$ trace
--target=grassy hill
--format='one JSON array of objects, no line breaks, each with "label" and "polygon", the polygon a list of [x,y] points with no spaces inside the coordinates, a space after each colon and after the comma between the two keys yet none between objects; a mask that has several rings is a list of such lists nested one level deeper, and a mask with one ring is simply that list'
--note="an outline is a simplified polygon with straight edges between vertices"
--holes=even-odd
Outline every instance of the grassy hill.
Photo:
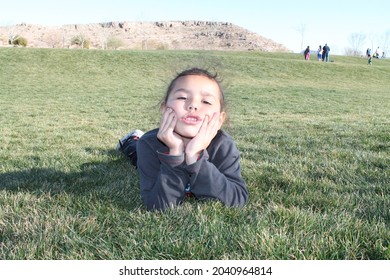
[{"label": "grassy hill", "polygon": [[[365,58],[333,57],[334,63],[304,61],[301,55],[282,53],[187,51],[96,51],[4,48],[0,53],[0,259],[390,259],[390,94],[390,60],[377,60],[370,66]],[[176,209],[161,213],[146,212],[141,202],[136,171],[114,151],[117,140],[133,128],[147,130],[157,127],[159,120],[159,103],[170,80],[176,72],[191,66],[199,66],[217,70],[223,78],[228,101],[230,122],[224,127],[235,139],[242,156],[242,171],[250,192],[250,201],[244,209],[228,209],[218,202],[201,203],[190,200]]]}]

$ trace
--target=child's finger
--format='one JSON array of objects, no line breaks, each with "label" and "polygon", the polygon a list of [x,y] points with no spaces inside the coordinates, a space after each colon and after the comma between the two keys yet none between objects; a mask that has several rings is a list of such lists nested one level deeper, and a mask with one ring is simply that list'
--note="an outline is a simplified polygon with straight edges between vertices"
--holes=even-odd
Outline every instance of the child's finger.
[{"label": "child's finger", "polygon": [[177,122],[177,119],[175,113],[172,111],[169,115],[167,122],[168,127],[166,128],[168,129],[172,132],[173,132]]},{"label": "child's finger", "polygon": [[213,132],[219,129],[219,114],[215,112],[208,123],[208,126],[207,126],[210,131],[210,132],[215,133]]},{"label": "child's finger", "polygon": [[205,133],[209,124],[209,117],[210,116],[206,115],[203,120],[202,124],[199,130],[199,133]]},{"label": "child's finger", "polygon": [[172,109],[168,108],[167,108],[163,115],[162,115],[160,123],[160,130],[165,131],[171,126],[172,126],[172,121],[175,116],[175,115]]}]

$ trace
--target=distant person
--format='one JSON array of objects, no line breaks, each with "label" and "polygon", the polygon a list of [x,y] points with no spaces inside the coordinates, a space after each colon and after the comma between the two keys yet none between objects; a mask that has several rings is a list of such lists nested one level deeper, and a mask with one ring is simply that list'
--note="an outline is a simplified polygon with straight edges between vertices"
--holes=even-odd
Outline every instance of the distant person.
[{"label": "distant person", "polygon": [[304,56],[305,60],[310,60],[310,48],[308,45],[304,52]]},{"label": "distant person", "polygon": [[160,107],[161,115],[159,127],[144,134],[138,130],[131,132],[121,139],[116,149],[125,154],[127,158],[137,169],[140,179],[140,189],[142,200],[148,210],[161,210],[180,205],[189,196],[202,200],[218,200],[227,206],[236,207],[244,206],[248,198],[248,192],[246,184],[241,175],[240,160],[240,155],[233,138],[221,129],[226,117],[224,94],[216,75],[200,68],[191,68],[180,73],[171,81]]},{"label": "distant person", "polygon": [[371,57],[371,49],[369,48],[367,48],[366,53],[367,57]]},{"label": "distant person", "polygon": [[380,58],[386,58],[384,50],[382,53],[382,57]]},{"label": "distant person", "polygon": [[324,62],[328,62],[329,58],[330,47],[326,44],[325,44],[323,48],[323,60]]},{"label": "distant person", "polygon": [[380,58],[380,55],[382,52],[379,46],[378,46],[375,52],[374,57],[378,59]]},{"label": "distant person", "polygon": [[318,61],[321,61],[322,59],[322,47],[320,44],[319,47],[317,51],[317,55]]},{"label": "distant person", "polygon": [[372,65],[372,59],[371,50],[372,49],[368,48],[367,47],[366,54],[368,58],[368,64],[371,65]]}]

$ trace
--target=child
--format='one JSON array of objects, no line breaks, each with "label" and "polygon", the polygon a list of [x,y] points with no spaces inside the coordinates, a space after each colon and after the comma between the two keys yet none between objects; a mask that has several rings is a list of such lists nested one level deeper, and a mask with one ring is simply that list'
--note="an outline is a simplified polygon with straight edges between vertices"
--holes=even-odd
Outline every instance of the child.
[{"label": "child", "polygon": [[319,47],[317,51],[317,55],[318,61],[322,61],[322,47],[320,44]]},{"label": "child", "polygon": [[183,71],[171,81],[161,106],[161,118],[159,128],[149,131],[143,135],[140,131],[133,132],[124,137],[117,146],[117,150],[124,152],[137,168],[140,178],[141,197],[148,210],[161,210],[181,204],[186,196],[193,196],[198,199],[216,199],[228,206],[243,207],[248,198],[248,191],[245,183],[241,175],[240,160],[240,155],[233,140],[221,127],[226,118],[224,94],[216,76],[205,70],[196,68]]},{"label": "child", "polygon": [[304,56],[305,60],[310,60],[310,48],[308,45],[304,52]]}]

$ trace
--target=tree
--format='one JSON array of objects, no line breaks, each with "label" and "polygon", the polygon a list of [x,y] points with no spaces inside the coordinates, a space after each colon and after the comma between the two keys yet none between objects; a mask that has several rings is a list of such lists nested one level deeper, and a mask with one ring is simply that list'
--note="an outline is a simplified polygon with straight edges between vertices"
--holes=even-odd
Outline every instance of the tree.
[{"label": "tree", "polygon": [[44,34],[42,39],[52,48],[57,48],[61,47],[63,40],[63,36],[59,30],[57,29],[55,29],[51,28],[53,29],[48,29]]},{"label": "tree", "polygon": [[113,22],[109,22],[105,23],[100,23],[101,29],[100,36],[101,44],[101,48],[105,50],[108,49],[108,41],[112,34],[112,27],[114,27],[115,26]]},{"label": "tree", "polygon": [[361,55],[363,44],[364,44],[366,39],[366,35],[362,33],[352,33],[349,38],[349,42],[351,46],[348,50],[349,50],[349,52],[345,54],[356,56],[357,56]]},{"label": "tree", "polygon": [[87,32],[85,30],[88,26],[79,25],[75,25],[75,31],[76,29],[79,33],[78,35],[74,36],[73,37],[71,40],[71,45],[76,45],[82,48],[83,49],[89,49],[90,47],[90,40],[86,35]]},{"label": "tree", "polygon": [[382,42],[383,52],[384,50],[385,54],[387,54],[390,48],[390,30],[387,30],[383,36],[382,38]]},{"label": "tree", "polygon": [[306,24],[301,24],[301,26],[296,29],[300,34],[301,36],[301,45],[300,49],[301,51],[303,50],[304,40],[305,33],[306,29]]},{"label": "tree", "polygon": [[373,33],[371,33],[368,35],[368,39],[371,45],[370,46],[371,49],[374,50],[375,44],[374,44],[377,38],[377,35]]}]

